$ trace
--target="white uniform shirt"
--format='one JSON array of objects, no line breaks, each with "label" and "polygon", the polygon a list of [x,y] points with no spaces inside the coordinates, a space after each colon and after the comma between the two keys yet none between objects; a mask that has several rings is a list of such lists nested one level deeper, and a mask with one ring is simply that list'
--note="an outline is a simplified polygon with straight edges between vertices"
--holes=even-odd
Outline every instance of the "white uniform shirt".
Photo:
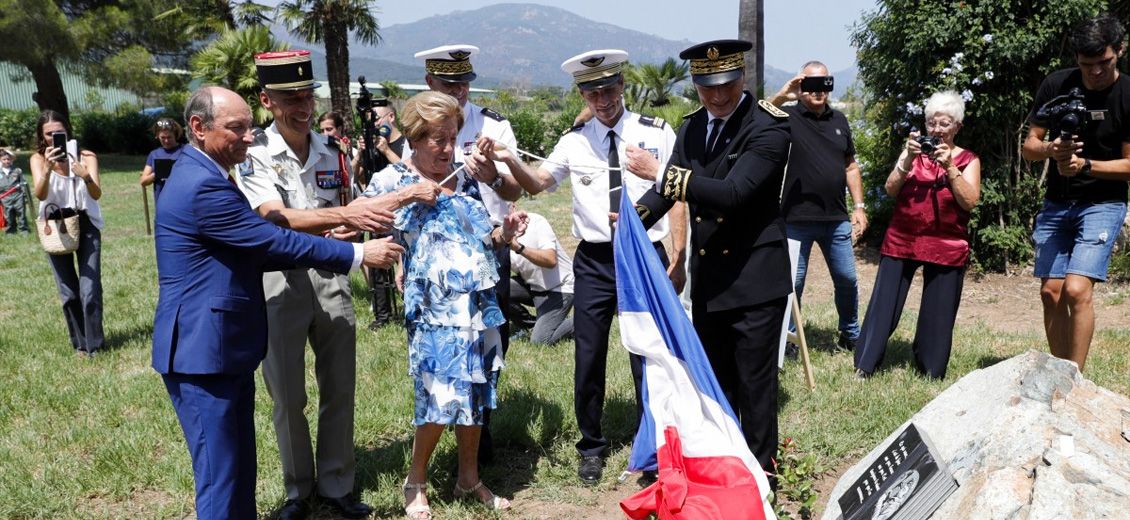
[{"label": "white uniform shirt", "polygon": [[[338,150],[329,147],[325,136],[310,132],[310,149],[306,163],[302,164],[278,131],[276,125],[272,123],[248,150],[247,161],[237,167],[236,182],[248,199],[252,208],[257,208],[267,201],[282,201],[288,208],[311,209],[340,206],[339,190],[341,163]],[[349,167],[346,160],[346,171]]]},{"label": "white uniform shirt", "polygon": [[511,270],[530,286],[532,290],[540,292],[552,291],[567,294],[573,294],[573,275],[572,260],[561,245],[548,221],[541,215],[529,212],[527,228],[524,234],[516,240],[529,249],[551,249],[556,251],[557,263],[554,268],[543,268],[533,263],[526,257],[510,249]]},{"label": "white uniform shirt", "polygon": [[[541,168],[549,172],[557,184],[549,188],[552,192],[568,177],[572,180],[574,222],[573,233],[579,239],[590,242],[607,243],[612,239],[608,215],[610,209],[608,159],[609,140],[607,134],[610,129],[594,117],[579,130],[572,130],[561,138]],[[626,145],[631,144],[651,152],[658,160],[659,175],[668,162],[676,137],[670,126],[663,122],[659,127],[641,122],[638,114],[626,110],[613,128],[617,136],[617,151],[622,169],[627,163]],[[633,203],[646,193],[655,183],[640,178],[625,170],[621,170],[621,181]],[[650,241],[660,242],[668,233],[667,217],[665,216],[647,231]]]},{"label": "white uniform shirt", "polygon": [[[462,150],[462,154],[455,153],[454,164],[457,169],[465,162],[464,156],[469,158],[479,137],[489,137],[504,144],[511,150],[518,148],[510,122],[504,119],[500,121],[483,113],[483,108],[469,101],[463,106],[464,122],[456,139],[456,148]],[[487,209],[493,224],[501,225],[503,220],[509,213],[509,202],[501,199],[488,184],[479,182],[479,190],[484,205]],[[495,161],[495,165],[500,175],[512,175],[504,163]],[[405,150],[402,159],[410,158],[413,154],[410,148]]]}]

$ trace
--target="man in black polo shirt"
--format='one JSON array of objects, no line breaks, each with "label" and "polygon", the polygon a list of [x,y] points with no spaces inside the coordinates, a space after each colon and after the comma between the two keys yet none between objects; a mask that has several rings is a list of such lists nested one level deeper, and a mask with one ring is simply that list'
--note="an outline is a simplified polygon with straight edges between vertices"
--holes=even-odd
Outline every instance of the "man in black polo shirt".
[{"label": "man in black polo shirt", "polygon": [[[1126,29],[1116,17],[1105,14],[1087,20],[1074,29],[1070,41],[1078,66],[1053,72],[1046,77],[1036,94],[1029,120],[1031,124],[1023,149],[1023,157],[1030,161],[1049,160],[1046,192],[1042,208],[1037,215],[1033,235],[1036,253],[1034,275],[1040,278],[1045,327],[1050,350],[1054,356],[1075,361],[1083,370],[1094,329],[1093,286],[1106,279],[1112,247],[1127,213],[1127,182],[1130,178],[1130,79],[1119,72],[1117,65],[1125,50]],[[1046,117],[1039,109],[1058,96],[1070,94],[1074,90],[1082,96],[1082,102],[1093,120],[1070,130],[1060,117]],[[1060,138],[1063,130],[1073,135],[1071,139]]]},{"label": "man in black polo shirt", "polygon": [[[830,77],[826,66],[818,61],[810,61],[803,66],[800,74],[790,80],[769,101],[780,107],[789,101],[800,101],[782,109],[790,115],[792,146],[782,197],[782,211],[786,219],[788,239],[800,241],[795,290],[798,300],[803,292],[809,256],[814,243],[819,244],[834,283],[834,299],[839,317],[837,350],[853,350],[859,334],[857,278],[852,243],[867,227],[860,168],[854,158],[855,150],[849,125],[845,115],[828,105],[828,92],[803,92],[802,81],[807,77]],[[855,206],[849,215],[845,201],[845,185],[850,193]]]}]

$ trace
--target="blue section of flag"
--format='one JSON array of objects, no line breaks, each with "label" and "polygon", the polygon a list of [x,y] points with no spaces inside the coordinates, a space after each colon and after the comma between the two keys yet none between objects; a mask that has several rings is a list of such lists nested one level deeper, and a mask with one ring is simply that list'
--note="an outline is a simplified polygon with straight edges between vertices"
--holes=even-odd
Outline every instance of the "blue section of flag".
[{"label": "blue section of flag", "polygon": [[[718,383],[698,337],[636,212],[632,201],[622,192],[617,230],[614,238],[615,262],[619,312],[638,312],[651,314],[662,338],[672,355],[684,363],[695,386],[684,391],[702,393],[702,397],[717,402],[725,413],[737,423],[737,419]],[[646,383],[648,360],[644,357],[644,384],[642,390],[644,412],[629,458],[629,471],[656,469],[656,431],[654,419],[650,412],[648,389]],[[627,344],[631,331],[622,329],[623,341]]]}]

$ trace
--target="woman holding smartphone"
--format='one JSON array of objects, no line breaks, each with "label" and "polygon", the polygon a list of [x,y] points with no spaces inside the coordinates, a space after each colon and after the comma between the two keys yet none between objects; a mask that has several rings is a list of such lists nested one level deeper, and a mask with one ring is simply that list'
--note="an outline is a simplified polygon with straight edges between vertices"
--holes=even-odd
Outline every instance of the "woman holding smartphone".
[{"label": "woman holding smartphone", "polygon": [[101,230],[104,224],[98,201],[102,194],[97,159],[94,153],[83,150],[75,157],[68,153],[67,143],[71,138],[72,132],[69,123],[63,115],[52,110],[45,110],[39,116],[36,126],[37,151],[30,159],[33,181],[33,194],[40,201],[39,214],[43,218],[49,204],[77,210],[80,218],[80,237],[78,250],[71,254],[48,256],[53,269],[72,345],[79,357],[93,357],[104,344],[102,320],[103,307],[100,264]]}]

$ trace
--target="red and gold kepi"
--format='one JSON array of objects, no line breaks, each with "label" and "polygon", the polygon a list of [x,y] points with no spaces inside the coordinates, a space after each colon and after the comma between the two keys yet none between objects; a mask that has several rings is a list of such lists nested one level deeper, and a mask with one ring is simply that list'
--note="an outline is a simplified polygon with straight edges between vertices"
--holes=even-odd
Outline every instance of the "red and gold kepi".
[{"label": "red and gold kepi", "polygon": [[741,77],[744,70],[744,64],[745,52],[751,50],[753,46],[749,41],[731,39],[708,41],[683,50],[678,56],[682,59],[690,61],[690,74],[694,83],[703,86],[714,86],[727,83]]},{"label": "red and gold kepi", "polygon": [[314,81],[310,52],[305,50],[295,50],[263,53],[255,55],[255,63],[260,86],[265,89],[276,90],[302,90],[319,88],[320,84]]},{"label": "red and gold kepi", "polygon": [[453,44],[434,48],[415,53],[414,58],[425,60],[425,69],[428,75],[436,79],[449,82],[472,82],[477,76],[473,69],[470,58],[479,53],[479,48],[473,45],[461,44]]}]

